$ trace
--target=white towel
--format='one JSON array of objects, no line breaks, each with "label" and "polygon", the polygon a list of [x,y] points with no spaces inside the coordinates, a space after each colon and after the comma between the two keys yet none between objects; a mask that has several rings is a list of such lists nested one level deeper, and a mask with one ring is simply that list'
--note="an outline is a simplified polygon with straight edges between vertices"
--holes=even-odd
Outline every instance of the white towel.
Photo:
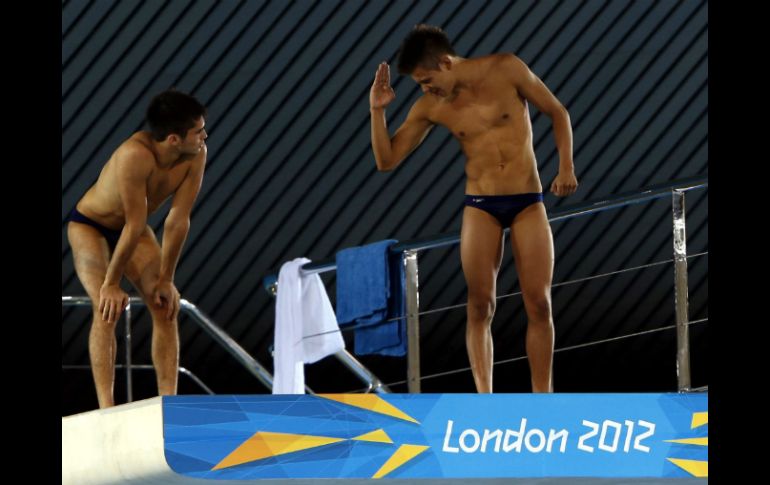
[{"label": "white towel", "polygon": [[300,276],[300,268],[311,260],[305,258],[298,258],[283,264],[279,272],[276,302],[276,313],[274,347],[274,371],[273,394],[304,394],[304,363],[312,363],[345,348],[335,314],[322,281],[317,274]]}]

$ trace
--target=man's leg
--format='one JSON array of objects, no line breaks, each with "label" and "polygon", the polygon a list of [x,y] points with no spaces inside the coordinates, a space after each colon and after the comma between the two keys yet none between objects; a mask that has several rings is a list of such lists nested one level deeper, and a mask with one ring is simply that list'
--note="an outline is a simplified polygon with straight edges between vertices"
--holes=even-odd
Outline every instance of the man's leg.
[{"label": "man's leg", "polygon": [[114,386],[114,370],[116,350],[115,322],[109,323],[104,320],[98,310],[100,294],[100,289],[103,284],[109,262],[110,255],[109,248],[105,239],[96,229],[85,224],[74,222],[68,222],[68,237],[72,251],[75,269],[79,279],[92,302],[93,319],[89,335],[89,354],[99,407],[104,408],[114,406],[113,390]]},{"label": "man's leg", "polygon": [[539,202],[528,207],[518,214],[511,226],[511,239],[514,257],[528,320],[526,339],[526,348],[530,366],[533,392],[553,392],[552,373],[552,364],[554,341],[554,331],[551,308],[551,285],[554,261],[554,255],[552,234],[543,203]]},{"label": "man's leg", "polygon": [[179,351],[179,340],[176,319],[167,319],[166,314],[167,309],[156,305],[153,299],[153,293],[159,276],[161,253],[161,249],[151,228],[147,226],[141,236],[134,252],[126,266],[125,275],[136,288],[145,302],[152,318],[153,323],[152,344],[152,359],[156,372],[159,395],[175,395],[177,391]]},{"label": "man's leg", "polygon": [[496,303],[496,279],[503,255],[502,229],[494,217],[481,209],[466,206],[464,210],[461,237],[461,261],[468,289],[466,340],[467,348],[476,387],[479,393],[491,393],[493,372],[493,344],[491,330],[491,325]]}]

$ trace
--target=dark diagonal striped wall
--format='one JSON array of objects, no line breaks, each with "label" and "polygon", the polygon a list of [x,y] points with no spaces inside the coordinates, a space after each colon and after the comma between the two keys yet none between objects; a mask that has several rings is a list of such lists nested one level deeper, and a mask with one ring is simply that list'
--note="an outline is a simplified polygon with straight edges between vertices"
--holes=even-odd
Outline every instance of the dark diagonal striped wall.
[{"label": "dark diagonal striped wall", "polygon": [[[708,14],[706,1],[400,0],[245,1],[227,0],[63,0],[62,9],[62,294],[84,294],[74,272],[64,217],[91,184],[114,148],[143,124],[143,113],[152,95],[172,86],[192,93],[208,106],[209,163],[177,274],[177,288],[269,368],[275,310],[260,281],[295,256],[323,260],[343,248],[389,238],[407,240],[460,230],[464,158],[447,129],[436,129],[398,170],[378,174],[369,145],[368,91],[379,61],[393,62],[401,39],[418,22],[443,26],[463,57],[506,51],[520,56],[569,109],[574,129],[574,154],[581,189],[569,199],[545,198],[550,212],[584,201],[596,200],[708,172]],[[553,224],[556,249],[555,283],[579,281],[553,289],[557,349],[667,326],[674,322],[670,200],[664,200]],[[674,330],[665,330],[556,354],[556,387],[564,391],[673,390],[676,384]],[[267,391],[183,317],[181,324],[181,361],[218,393],[261,393]],[[466,367],[463,308],[423,316],[423,375]],[[692,320],[708,317],[708,192],[701,190],[687,198]],[[421,308],[453,306],[466,300],[457,247],[424,252],[420,265]],[[493,328],[497,361],[524,355],[525,316],[520,296],[500,299]],[[87,364],[88,311],[82,307],[62,309],[62,359],[64,364]],[[531,108],[535,148],[544,187],[556,176],[558,162],[549,119]],[[62,372],[63,414],[96,406],[89,374],[70,369]],[[308,384],[324,392],[350,391],[362,386],[335,362],[324,362],[308,367]],[[398,125],[420,93],[416,84],[392,70],[397,97],[387,111],[391,129]],[[496,366],[496,391],[528,391],[527,362],[514,360]],[[706,385],[705,356],[708,323],[692,325],[694,385]],[[405,360],[372,356],[360,358],[388,383],[405,379]],[[426,392],[473,390],[469,371],[424,380]],[[150,363],[150,324],[142,310],[133,333],[136,362]],[[498,283],[498,295],[518,292],[518,284],[508,248]],[[151,373],[137,374],[136,398],[150,397],[155,389]],[[179,392],[201,392],[183,376]],[[150,219],[159,232],[167,206]],[[334,274],[323,276],[334,299]],[[119,401],[124,393],[119,374],[116,391]],[[604,278],[581,281],[588,276],[608,273]]]}]

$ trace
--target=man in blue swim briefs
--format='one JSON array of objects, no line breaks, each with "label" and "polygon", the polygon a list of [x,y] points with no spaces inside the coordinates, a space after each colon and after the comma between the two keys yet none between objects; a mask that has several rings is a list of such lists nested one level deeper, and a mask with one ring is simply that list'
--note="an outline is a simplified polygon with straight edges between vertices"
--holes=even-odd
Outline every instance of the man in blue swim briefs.
[{"label": "man in blue swim briefs", "polygon": [[[178,260],[189,230],[191,209],[201,186],[207,156],[205,122],[206,110],[194,97],[170,89],[154,97],[147,111],[148,130],[135,133],[118,147],[103,167],[97,180],[78,202],[69,217],[68,235],[77,274],[92,302],[93,320],[89,336],[89,355],[100,409],[113,406],[114,371],[116,351],[115,328],[117,320],[128,302],[128,295],[119,285],[124,274],[146,303],[153,320],[152,355],[160,395],[176,395],[179,348],[177,324],[180,296],[173,282]],[[161,247],[146,219],[172,195],[171,207],[165,220]]]},{"label": "man in blue swim briefs", "polygon": [[554,330],[551,309],[551,287],[554,259],[553,240],[543,201],[543,195],[532,142],[532,131],[527,101],[551,118],[560,160],[559,172],[550,189],[558,197],[575,193],[577,182],[573,164],[572,131],[568,112],[538,77],[516,55],[504,53],[467,59],[457,56],[445,33],[438,27],[418,25],[410,32],[401,45],[398,62],[399,72],[411,76],[422,88],[424,94],[412,106],[404,122],[391,138],[386,123],[385,108],[396,97],[390,83],[389,65],[379,64],[370,93],[371,139],[378,171],[391,171],[420,144],[434,125],[446,126],[459,141],[466,158],[466,192],[461,234],[461,261],[468,288],[466,344],[477,391],[485,393],[492,392],[493,350],[491,324],[496,304],[496,280],[503,256],[503,229],[509,226],[513,253],[528,320],[526,343],[533,392],[553,392],[552,373]]}]

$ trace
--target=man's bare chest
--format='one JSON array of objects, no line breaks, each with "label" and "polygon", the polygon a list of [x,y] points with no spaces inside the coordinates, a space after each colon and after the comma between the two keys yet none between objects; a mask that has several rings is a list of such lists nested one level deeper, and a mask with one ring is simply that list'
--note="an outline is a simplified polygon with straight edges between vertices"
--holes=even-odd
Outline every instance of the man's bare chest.
[{"label": "man's bare chest", "polygon": [[435,122],[448,128],[456,138],[462,140],[467,139],[499,129],[511,129],[521,122],[526,113],[526,104],[512,91],[495,96],[490,93],[477,96],[459,94],[455,100],[437,105],[432,114]]}]

